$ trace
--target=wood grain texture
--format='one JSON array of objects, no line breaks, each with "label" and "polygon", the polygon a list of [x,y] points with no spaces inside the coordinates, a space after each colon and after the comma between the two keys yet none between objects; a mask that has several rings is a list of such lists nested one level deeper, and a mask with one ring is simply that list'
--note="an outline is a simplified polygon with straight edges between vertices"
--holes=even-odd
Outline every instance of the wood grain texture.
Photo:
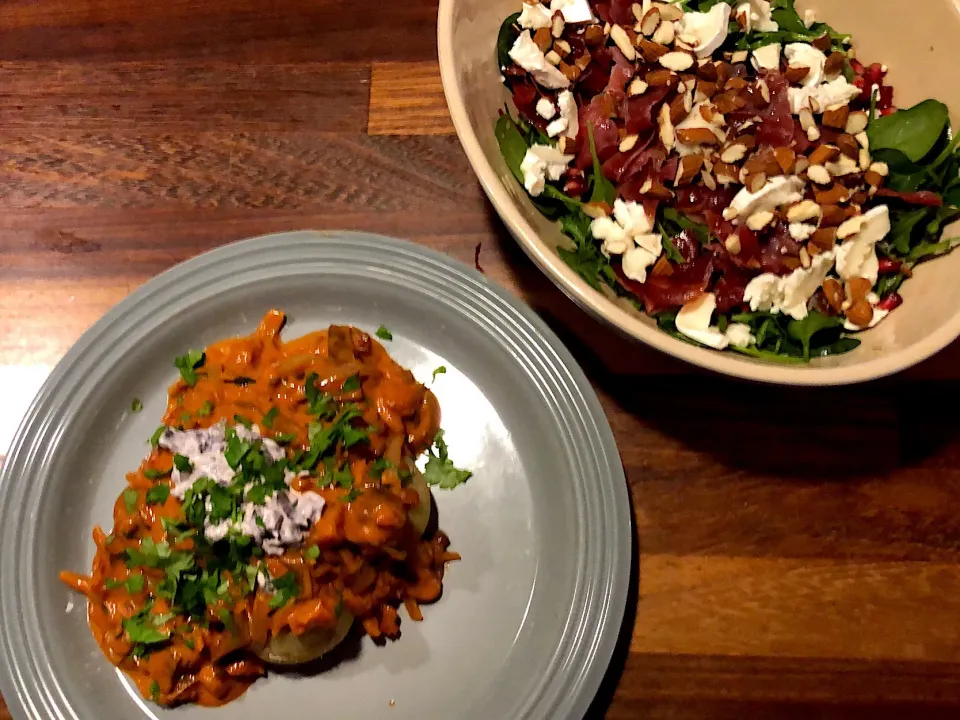
[{"label": "wood grain texture", "polygon": [[[960,402],[960,344],[900,377],[856,388],[812,390],[762,387],[705,374],[622,338],[573,305],[522,253],[487,203],[450,127],[436,65],[436,0],[348,4],[342,0],[179,0],[150,4],[125,0],[9,0],[0,20],[0,386],[16,385],[22,397],[4,396],[8,416],[21,412],[44,375],[96,319],[147,279],[188,257],[240,238],[281,230],[350,228],[408,237],[472,265],[477,245],[486,276],[531,304],[565,341],[591,378],[614,430],[627,474],[638,535],[630,599],[616,654],[589,717],[679,720],[953,718],[960,713],[960,421],[952,409]],[[0,422],[0,457],[14,431]]]},{"label": "wood grain texture", "polygon": [[372,135],[441,135],[454,133],[441,82],[438,63],[433,62],[414,63],[374,63],[371,76],[368,132]]}]

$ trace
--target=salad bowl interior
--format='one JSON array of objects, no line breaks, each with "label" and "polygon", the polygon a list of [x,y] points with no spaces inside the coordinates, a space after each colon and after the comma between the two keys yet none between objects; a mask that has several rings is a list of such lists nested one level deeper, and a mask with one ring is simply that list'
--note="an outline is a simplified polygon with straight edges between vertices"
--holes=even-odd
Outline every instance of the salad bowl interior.
[{"label": "salad bowl interior", "polygon": [[[688,343],[661,331],[655,321],[624,299],[597,291],[561,259],[556,249],[570,247],[570,240],[560,232],[559,225],[543,216],[511,173],[501,153],[494,131],[494,123],[505,108],[515,115],[509,92],[502,82],[496,55],[497,34],[504,19],[522,9],[519,0],[440,0],[438,35],[439,53],[444,90],[459,139],[487,195],[516,240],[535,263],[571,299],[597,317],[632,337],[682,360],[720,373],[766,382],[802,385],[834,385],[860,382],[895,373],[926,359],[960,336],[960,254],[952,253],[917,266],[912,277],[899,291],[905,302],[879,325],[856,335],[862,344],[851,352],[812,360],[807,364],[777,364],[734,353],[715,351]],[[906,23],[904,5],[894,0],[847,0],[843,2],[797,0],[797,11],[814,10],[817,19],[852,37],[857,56],[866,63],[881,62],[890,67],[886,82],[896,88],[896,105],[903,109],[931,97],[948,105],[953,123],[960,119],[960,84],[951,48],[960,29],[960,13],[952,0],[933,0],[923,3],[922,15]],[[953,226],[944,233],[944,239],[960,234]]]}]

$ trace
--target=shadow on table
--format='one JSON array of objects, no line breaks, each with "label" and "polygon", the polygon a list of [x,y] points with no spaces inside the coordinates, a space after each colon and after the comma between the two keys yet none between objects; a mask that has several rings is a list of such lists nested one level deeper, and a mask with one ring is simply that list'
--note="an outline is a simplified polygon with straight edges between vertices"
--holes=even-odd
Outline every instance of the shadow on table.
[{"label": "shadow on table", "polygon": [[960,381],[927,382],[896,377],[847,388],[800,388],[757,384],[713,374],[672,358],[628,338],[589,315],[555,287],[524,253],[495,214],[490,225],[497,231],[500,249],[527,300],[563,341],[601,395],[616,432],[620,429],[610,409],[620,410],[697,451],[707,453],[730,467],[799,480],[844,481],[884,473],[896,467],[920,463],[960,437],[960,413],[951,412],[960,402]]}]

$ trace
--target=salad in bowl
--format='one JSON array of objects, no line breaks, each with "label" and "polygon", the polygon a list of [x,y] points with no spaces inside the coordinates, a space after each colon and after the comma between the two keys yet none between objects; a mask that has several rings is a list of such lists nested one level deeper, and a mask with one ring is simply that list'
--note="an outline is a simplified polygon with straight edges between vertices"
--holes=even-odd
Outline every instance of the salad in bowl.
[{"label": "salad in bowl", "polygon": [[496,49],[501,75],[514,103],[497,118],[494,133],[507,166],[546,218],[558,221],[571,246],[557,249],[564,261],[595,289],[630,303],[652,317],[663,331],[694,344],[785,364],[850,352],[860,344],[857,334],[882,322],[904,302],[898,291],[918,263],[946,254],[959,242],[944,231],[960,214],[960,160],[945,104],[933,99],[898,110],[884,65],[858,60],[850,37],[796,9],[792,0],[687,0],[680,2],[613,0],[553,0],[549,3],[525,2],[501,25]]}]

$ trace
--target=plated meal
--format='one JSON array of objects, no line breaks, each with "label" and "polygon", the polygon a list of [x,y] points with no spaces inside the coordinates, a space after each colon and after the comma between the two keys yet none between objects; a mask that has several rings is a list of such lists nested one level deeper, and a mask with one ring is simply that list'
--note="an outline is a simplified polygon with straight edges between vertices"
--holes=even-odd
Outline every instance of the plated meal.
[{"label": "plated meal", "polygon": [[494,129],[506,164],[542,213],[559,221],[571,247],[558,249],[564,260],[596,289],[625,299],[655,318],[665,332],[695,344],[789,364],[848,352],[860,344],[855,333],[877,325],[903,302],[898,290],[918,263],[948,253],[958,242],[944,236],[944,228],[960,216],[960,162],[945,106],[934,99],[897,111],[883,65],[858,62],[849,39],[807,13],[801,17],[790,0],[652,2],[555,0],[549,3],[525,3],[501,25],[497,57],[518,116],[502,113]]},{"label": "plated meal", "polygon": [[[271,310],[252,335],[225,340],[175,359],[181,376],[171,387],[162,425],[152,437],[150,451],[115,502],[113,531],[93,530],[96,553],[90,576],[64,570],[60,579],[88,598],[88,623],[105,656],[133,679],[142,694],[164,706],[187,702],[219,706],[241,695],[269,664],[300,664],[316,659],[339,645],[355,622],[376,641],[400,635],[398,609],[402,604],[411,620],[422,620],[420,605],[440,598],[445,564],[458,558],[445,534],[432,528],[430,485],[451,489],[471,477],[448,459],[436,396],[389,356],[381,343],[357,328],[337,325],[287,342],[280,340],[285,314]],[[391,333],[382,326],[376,335],[388,341]]]}]

